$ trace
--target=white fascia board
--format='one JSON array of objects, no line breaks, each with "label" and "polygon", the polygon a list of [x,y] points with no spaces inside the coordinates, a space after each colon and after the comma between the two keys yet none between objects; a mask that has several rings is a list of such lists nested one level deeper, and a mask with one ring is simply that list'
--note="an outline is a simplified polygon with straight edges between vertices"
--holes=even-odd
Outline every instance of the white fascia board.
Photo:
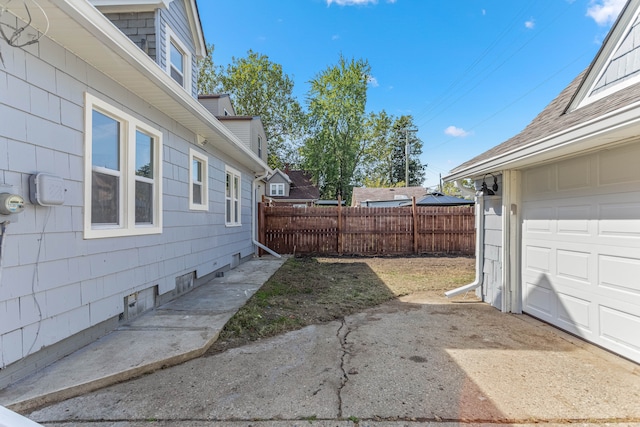
[{"label": "white fascia board", "polygon": [[[86,1],[70,0],[42,0],[40,4],[46,12],[51,22],[48,36],[98,69],[156,108],[164,112],[183,126],[210,141],[215,141],[215,147],[254,172],[271,171],[267,164],[248,148],[201,104],[176,82],[97,9]],[[24,9],[16,6],[9,11],[22,19],[26,19]],[[108,47],[110,55],[105,55],[104,49],[96,49],[96,43]]]},{"label": "white fascia board", "polygon": [[580,153],[624,141],[640,135],[640,101],[620,109],[546,137],[504,154],[484,160],[469,167],[446,176],[442,179],[448,181],[481,176],[486,173],[509,169],[519,169],[547,161]]},{"label": "white fascia board", "polygon": [[172,0],[89,0],[90,3],[104,12],[114,13],[137,12],[151,12],[159,8],[167,9]]},{"label": "white fascia board", "polygon": [[207,56],[207,51],[206,44],[204,36],[197,6],[196,0],[188,0],[187,8],[187,12],[189,23],[192,33],[195,37],[194,44],[195,42],[195,55],[199,58],[203,58]]}]

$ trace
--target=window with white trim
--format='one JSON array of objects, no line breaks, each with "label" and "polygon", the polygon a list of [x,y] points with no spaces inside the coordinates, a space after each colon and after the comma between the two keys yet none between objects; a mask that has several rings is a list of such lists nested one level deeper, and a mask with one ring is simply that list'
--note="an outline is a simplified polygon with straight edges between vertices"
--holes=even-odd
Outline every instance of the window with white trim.
[{"label": "window with white trim", "polygon": [[187,48],[167,25],[166,30],[166,70],[169,75],[185,89],[190,90],[191,57]]},{"label": "window with white trim", "polygon": [[285,188],[284,187],[285,183],[271,183],[270,186],[270,196],[285,196],[284,192]]},{"label": "window with white trim", "polygon": [[241,225],[241,205],[240,201],[241,187],[241,175],[239,171],[227,166],[225,169],[226,173],[225,186],[225,223],[229,226],[236,226]]},{"label": "window with white trim", "polygon": [[193,210],[208,210],[208,159],[206,155],[200,153],[190,147],[189,154],[190,173],[189,184],[189,208]]},{"label": "window with white trim", "polygon": [[85,97],[85,179],[84,238],[95,238],[162,233],[162,218],[161,161],[162,139],[160,131],[86,92]]}]

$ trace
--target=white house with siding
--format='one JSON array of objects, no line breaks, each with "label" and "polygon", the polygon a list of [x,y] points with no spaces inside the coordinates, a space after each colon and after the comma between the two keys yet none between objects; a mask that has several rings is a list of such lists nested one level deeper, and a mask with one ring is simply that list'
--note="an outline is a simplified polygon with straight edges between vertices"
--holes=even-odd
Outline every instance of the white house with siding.
[{"label": "white house with siding", "polygon": [[5,208],[0,211],[0,389],[101,336],[123,322],[208,280],[215,273],[235,266],[255,254],[254,228],[256,195],[263,190],[262,178],[273,172],[266,165],[266,139],[258,143],[259,131],[238,137],[198,100],[196,81],[198,59],[207,53],[195,0],[38,0],[39,9],[34,3],[10,2],[0,21],[7,35],[26,25],[24,33],[10,44],[0,39],[0,200]]},{"label": "white house with siding", "polygon": [[631,360],[640,363],[640,166],[640,0],[629,0],[589,68],[582,73],[519,134],[454,169],[446,179],[452,181],[468,178],[475,180],[479,194],[477,279],[472,283],[447,294],[451,296],[475,288],[482,298],[505,312],[527,313]]}]

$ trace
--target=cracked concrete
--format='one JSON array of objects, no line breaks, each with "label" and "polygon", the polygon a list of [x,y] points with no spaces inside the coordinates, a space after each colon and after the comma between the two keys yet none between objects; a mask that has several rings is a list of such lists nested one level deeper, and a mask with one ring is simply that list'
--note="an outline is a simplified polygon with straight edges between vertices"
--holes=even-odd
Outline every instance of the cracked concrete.
[{"label": "cracked concrete", "polygon": [[640,427],[640,367],[587,344],[526,316],[505,315],[483,304],[426,304],[413,301],[395,301],[338,321],[314,326],[206,358],[201,358],[136,379],[59,403],[28,414],[30,418],[46,426],[128,427],[156,425],[254,427],[298,426],[413,426],[474,424],[483,425],[545,423],[551,425],[590,424]]},{"label": "cracked concrete", "polygon": [[342,379],[337,391],[338,397],[338,418],[343,418],[342,403],[342,391],[349,379],[348,374],[344,367],[345,365],[345,358],[348,354],[347,345],[347,336],[349,335],[350,331],[346,325],[346,319],[343,318],[337,331],[336,335],[340,343],[342,353],[340,359],[340,369],[342,373]]}]

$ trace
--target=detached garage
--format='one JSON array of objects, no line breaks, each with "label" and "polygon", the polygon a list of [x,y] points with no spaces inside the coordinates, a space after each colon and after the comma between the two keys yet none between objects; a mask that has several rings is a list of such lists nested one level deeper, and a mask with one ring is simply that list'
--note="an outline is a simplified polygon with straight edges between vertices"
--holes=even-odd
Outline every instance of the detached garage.
[{"label": "detached garage", "polygon": [[479,202],[478,279],[462,290],[477,288],[479,297],[506,312],[527,313],[625,357],[640,363],[640,46],[634,46],[634,39],[640,40],[639,0],[631,0],[627,5],[589,69],[579,76],[519,134],[453,170],[446,180],[475,179]]}]

